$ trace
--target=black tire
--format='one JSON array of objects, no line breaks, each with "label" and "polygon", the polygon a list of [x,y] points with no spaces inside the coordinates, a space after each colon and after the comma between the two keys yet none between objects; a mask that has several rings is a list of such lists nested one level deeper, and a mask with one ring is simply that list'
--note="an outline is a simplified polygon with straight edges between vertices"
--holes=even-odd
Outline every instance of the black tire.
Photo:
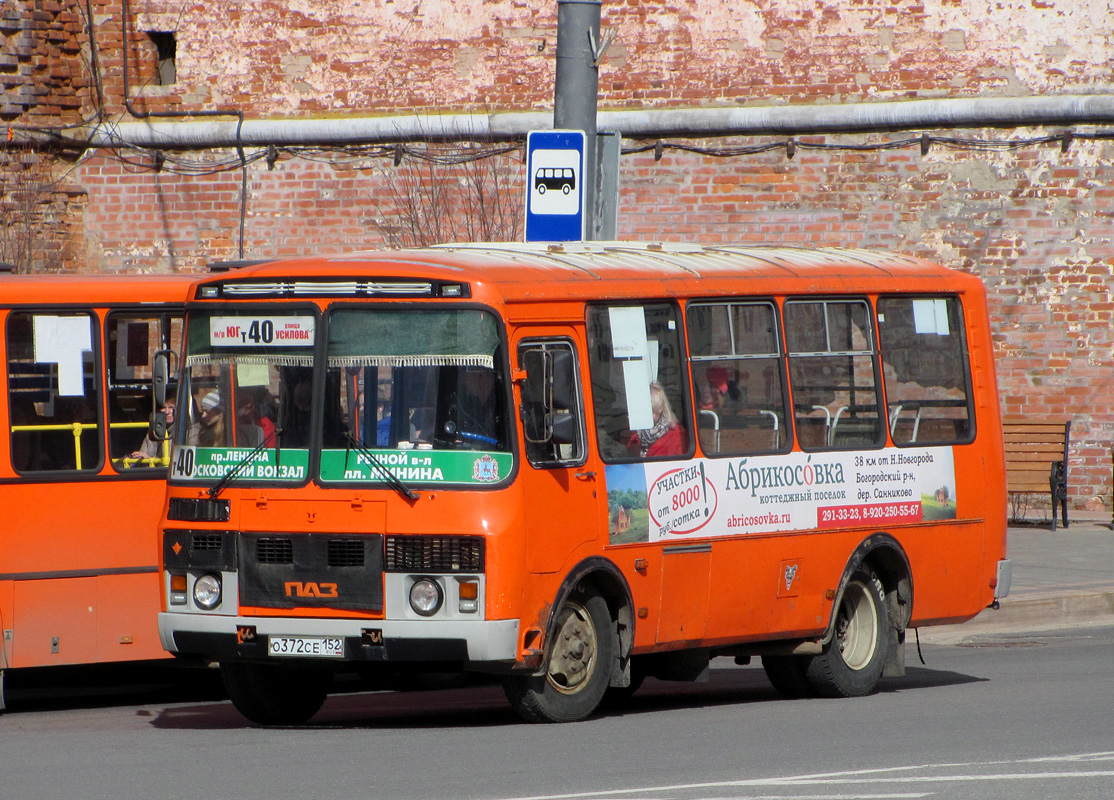
[{"label": "black tire", "polygon": [[235,662],[221,663],[221,672],[225,687],[234,706],[248,720],[263,726],[298,725],[306,722],[321,708],[327,696],[331,678],[330,673],[310,667]]},{"label": "black tire", "polygon": [[616,639],[606,602],[598,594],[571,596],[560,608],[553,639],[548,646],[545,674],[540,676],[512,676],[504,681],[504,690],[515,711],[525,720],[531,722],[570,722],[586,718],[598,707],[609,685],[611,668],[615,657]]},{"label": "black tire", "polygon": [[871,569],[864,565],[855,570],[841,595],[837,609],[833,636],[821,655],[810,658],[806,672],[809,683],[818,695],[828,697],[842,697],[863,696],[873,692],[881,675],[888,656],[890,622],[881,581]]},{"label": "black tire", "polygon": [[628,703],[635,693],[639,690],[647,676],[643,663],[640,658],[636,657],[631,659],[630,668],[630,683],[625,687],[608,686],[600,706],[611,709],[621,708]]},{"label": "black tire", "polygon": [[769,680],[780,696],[786,699],[797,699],[815,697],[817,693],[809,681],[807,673],[810,657],[791,656],[762,656],[762,666]]}]

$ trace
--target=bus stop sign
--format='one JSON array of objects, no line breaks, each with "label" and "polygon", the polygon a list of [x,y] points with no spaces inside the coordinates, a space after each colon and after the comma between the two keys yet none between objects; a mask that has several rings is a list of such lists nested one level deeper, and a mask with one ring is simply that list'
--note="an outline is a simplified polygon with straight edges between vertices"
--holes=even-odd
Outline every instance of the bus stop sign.
[{"label": "bus stop sign", "polygon": [[582,130],[529,131],[527,138],[527,175],[525,241],[532,242],[583,241],[585,233],[585,134]]}]

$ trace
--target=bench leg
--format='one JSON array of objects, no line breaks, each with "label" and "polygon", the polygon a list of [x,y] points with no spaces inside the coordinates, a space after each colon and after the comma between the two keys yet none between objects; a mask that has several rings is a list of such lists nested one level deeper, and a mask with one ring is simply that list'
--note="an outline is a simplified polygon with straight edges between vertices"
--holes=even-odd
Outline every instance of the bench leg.
[{"label": "bench leg", "polygon": [[1064,462],[1058,461],[1051,464],[1050,477],[1050,483],[1052,519],[1052,531],[1056,531],[1057,521],[1057,505],[1059,505],[1064,529],[1069,526],[1067,514],[1067,498],[1066,471]]}]

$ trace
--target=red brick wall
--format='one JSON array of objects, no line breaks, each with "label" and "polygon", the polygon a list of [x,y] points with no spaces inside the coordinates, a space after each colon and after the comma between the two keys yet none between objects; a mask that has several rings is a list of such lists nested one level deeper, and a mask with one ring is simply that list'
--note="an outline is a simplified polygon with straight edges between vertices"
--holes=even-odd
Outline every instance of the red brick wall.
[{"label": "red brick wall", "polygon": [[[990,291],[1003,413],[1062,416],[1073,419],[1071,493],[1077,507],[1098,496],[1109,502],[1111,479],[1110,443],[1114,441],[1114,232],[1106,187],[1114,184],[1114,144],[1076,141],[1066,155],[1055,145],[1033,146],[1018,152],[988,154],[933,149],[923,158],[918,148],[878,152],[800,151],[789,161],[783,152],[719,159],[669,151],[657,162],[651,152],[622,158],[620,237],[677,241],[778,243],[882,248],[922,255],[981,276]],[[200,270],[208,259],[236,258],[239,239],[239,170],[201,177],[136,171],[121,162],[102,158],[89,161],[74,174],[88,194],[86,221],[90,261],[102,269]],[[284,158],[270,172],[262,161],[251,165],[245,234],[246,257],[269,257],[383,246],[386,229],[401,222],[395,211],[399,180],[390,160],[327,163]],[[863,142],[867,137],[827,137],[827,144]],[[980,131],[962,135],[1001,138],[1001,132]],[[520,169],[516,161],[504,161],[501,169]]]},{"label": "red brick wall", "polygon": [[[1054,144],[988,152],[915,147],[892,151],[804,150],[722,158],[672,151],[623,157],[620,235],[633,238],[855,245],[917,253],[982,276],[990,290],[1004,412],[1063,415],[1073,418],[1072,501],[1111,498],[1110,444],[1114,442],[1112,325],[1114,144],[1077,139],[1065,154]],[[734,0],[604,0],[603,25],[618,34],[600,67],[601,108],[701,108],[742,105],[849,103],[920,98],[1110,94],[1109,44],[1114,26],[1105,0],[931,0],[788,0],[753,4]],[[242,110],[249,119],[547,110],[552,106],[557,3],[487,0],[464,3],[343,0],[168,2],[132,1],[130,92],[136,108],[151,110]],[[240,175],[233,153],[170,153],[161,173],[152,171],[150,154],[123,150],[57,160],[40,217],[55,236],[67,235],[66,266],[88,269],[198,270],[207,260],[235,257],[239,241]],[[22,125],[70,124],[103,113],[106,123],[127,118],[123,106],[120,0],[93,0],[92,38],[83,1],[0,0],[0,83],[6,92],[0,119]],[[261,159],[250,166],[244,245],[248,258],[377,246],[399,231],[400,178],[389,160],[366,158],[283,157],[271,172]],[[174,31],[178,40],[176,83],[154,86],[155,56],[146,31]],[[1048,130],[930,132],[989,140],[1035,136]],[[433,231],[444,234],[471,204],[433,209]],[[499,167],[517,199],[520,166],[512,160]],[[805,139],[832,144],[879,141],[866,135]],[[456,189],[460,178],[439,173],[422,179]],[[726,142],[708,138],[689,143],[709,148]]]}]

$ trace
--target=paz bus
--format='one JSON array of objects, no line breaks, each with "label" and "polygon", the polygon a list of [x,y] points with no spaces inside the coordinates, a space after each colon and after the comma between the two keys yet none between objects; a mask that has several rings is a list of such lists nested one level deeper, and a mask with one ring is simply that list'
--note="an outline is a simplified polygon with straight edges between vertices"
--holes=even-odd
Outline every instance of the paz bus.
[{"label": "paz bus", "polygon": [[198,282],[189,300],[166,516],[161,525],[162,641],[178,657],[219,662],[230,697],[241,714],[259,724],[299,724],[320,710],[336,673],[374,675],[385,669],[480,672],[501,680],[513,708],[528,721],[575,721],[592,714],[606,694],[629,695],[644,677],[699,681],[713,657],[758,658],[783,695],[867,695],[882,676],[903,674],[905,634],[912,627],[966,621],[1009,591],[1003,451],[985,292],[977,278],[919,259],[850,249],[592,243],[555,245],[462,245],[312,258],[258,265]]},{"label": "paz bus", "polygon": [[166,378],[154,371],[157,352],[180,348],[184,302],[193,277],[175,276],[0,275],[0,347],[6,360],[0,387],[0,413],[8,432],[0,441],[0,494],[5,515],[0,537],[0,707],[4,707],[3,675],[8,669],[165,658],[156,623],[161,581],[158,574],[156,529],[164,500],[170,446],[152,428],[153,380]]}]

